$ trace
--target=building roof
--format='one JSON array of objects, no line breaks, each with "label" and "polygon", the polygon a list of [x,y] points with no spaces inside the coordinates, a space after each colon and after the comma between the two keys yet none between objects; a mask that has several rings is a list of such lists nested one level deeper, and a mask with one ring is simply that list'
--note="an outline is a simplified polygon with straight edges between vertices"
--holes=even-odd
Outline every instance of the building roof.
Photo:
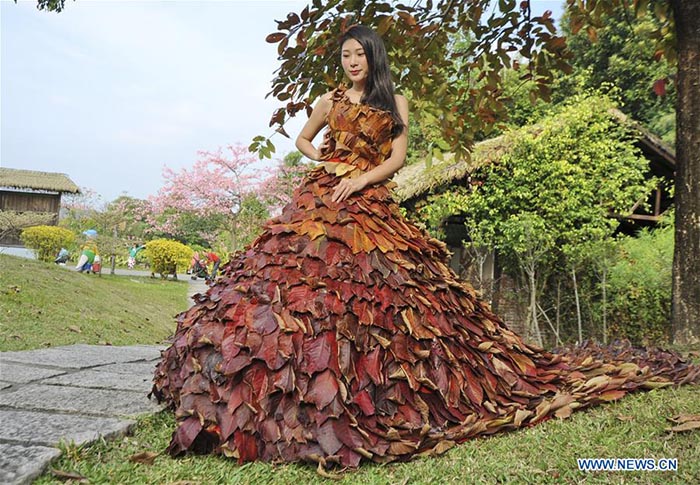
[{"label": "building roof", "polygon": [[19,189],[37,190],[48,191],[63,193],[80,193],[80,189],[66,174],[7,168],[0,168],[0,187]]},{"label": "building roof", "polygon": [[[451,153],[445,153],[442,160],[435,158],[420,161],[410,165],[402,167],[395,175],[392,180],[399,185],[393,189],[394,196],[397,202],[401,203],[420,196],[434,189],[455,183],[467,177],[478,168],[498,160],[508,152],[514,141],[509,132],[502,135],[486,140],[475,143],[470,156],[456,161]],[[675,167],[675,151],[661,140],[638,123],[630,119],[616,108],[610,111],[611,116],[622,124],[630,127],[632,132],[638,134],[638,141],[646,157],[655,163],[664,165],[667,171],[672,174]],[[540,125],[534,124],[518,129],[518,133],[526,132],[536,135],[543,130]]]}]

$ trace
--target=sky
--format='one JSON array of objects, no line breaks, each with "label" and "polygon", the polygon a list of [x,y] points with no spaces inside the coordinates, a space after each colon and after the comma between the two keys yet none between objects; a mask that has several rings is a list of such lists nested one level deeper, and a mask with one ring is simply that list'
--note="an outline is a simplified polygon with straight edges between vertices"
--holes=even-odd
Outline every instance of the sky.
[{"label": "sky", "polygon": [[[105,203],[123,194],[140,198],[156,193],[163,183],[162,172],[164,165],[175,170],[191,167],[197,160],[199,151],[213,151],[235,144],[249,145],[255,135],[270,135],[269,117],[281,104],[267,95],[278,64],[276,46],[265,42],[266,35],[276,30],[275,20],[283,20],[290,11],[299,12],[309,1],[289,0],[156,1],[152,0],[68,0],[62,13],[37,11],[35,0],[0,0],[0,167],[65,173],[79,186],[97,192]],[[274,135],[278,158],[295,149],[293,143],[306,118],[303,112],[284,126],[292,139]],[[559,18],[563,1],[533,0],[533,11],[540,13],[548,8]]]}]

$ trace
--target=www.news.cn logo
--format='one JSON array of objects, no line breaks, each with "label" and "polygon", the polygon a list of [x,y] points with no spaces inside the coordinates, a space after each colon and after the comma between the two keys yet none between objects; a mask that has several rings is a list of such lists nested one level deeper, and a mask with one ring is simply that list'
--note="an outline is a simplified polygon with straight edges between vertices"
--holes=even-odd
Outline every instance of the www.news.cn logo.
[{"label": "www.news.cn logo", "polygon": [[652,458],[610,458],[606,459],[600,458],[586,458],[584,459],[577,459],[578,468],[582,471],[677,471],[677,458],[662,458],[657,460]]}]

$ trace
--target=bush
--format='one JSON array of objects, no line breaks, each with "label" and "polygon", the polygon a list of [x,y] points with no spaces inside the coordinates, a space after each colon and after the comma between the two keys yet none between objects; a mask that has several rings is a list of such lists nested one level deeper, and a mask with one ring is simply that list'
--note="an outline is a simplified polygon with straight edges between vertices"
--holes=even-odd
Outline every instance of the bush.
[{"label": "bush", "polygon": [[33,250],[39,260],[49,262],[53,261],[62,247],[67,247],[73,244],[75,240],[75,234],[65,228],[54,226],[47,226],[43,225],[30,227],[23,230],[20,237],[25,246]]},{"label": "bush", "polygon": [[145,254],[150,263],[152,273],[160,273],[162,278],[165,278],[168,274],[172,274],[176,277],[178,269],[184,271],[188,267],[193,254],[192,249],[177,241],[165,239],[157,239],[146,243]]},{"label": "bush", "polygon": [[611,268],[609,282],[610,306],[610,334],[619,337],[625,337],[636,343],[646,344],[668,342],[670,335],[673,251],[674,245],[674,236],[673,225],[651,231],[643,230],[638,237],[625,238],[621,244],[623,257]]}]

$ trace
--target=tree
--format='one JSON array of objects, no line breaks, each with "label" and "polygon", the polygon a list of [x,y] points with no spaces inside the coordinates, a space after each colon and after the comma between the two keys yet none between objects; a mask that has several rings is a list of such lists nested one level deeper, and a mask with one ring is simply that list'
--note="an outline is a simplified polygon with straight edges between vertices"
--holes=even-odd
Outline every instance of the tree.
[{"label": "tree", "polygon": [[[254,193],[259,180],[259,174],[252,170],[252,165],[258,160],[242,145],[231,145],[226,148],[226,154],[221,150],[214,152],[201,151],[199,158],[190,169],[184,168],[177,172],[165,166],[163,170],[164,184],[155,196],[149,197],[149,206],[147,212],[147,219],[151,226],[151,232],[163,234],[176,238],[184,242],[213,244],[221,230],[229,230],[231,249],[237,249],[240,245],[238,234],[243,230],[239,215],[248,196]],[[192,231],[198,239],[194,241]]]},{"label": "tree", "polygon": [[[58,13],[64,9],[65,5],[65,0],[37,0],[37,9],[39,10],[52,11]],[[18,0],[14,0],[16,4]]]},{"label": "tree", "polygon": [[[680,0],[666,0],[653,2],[653,14],[660,21],[661,27],[655,34],[657,57],[665,57],[678,67],[676,85],[677,98],[676,109],[676,150],[675,203],[675,226],[672,305],[672,318],[673,338],[676,343],[687,344],[700,342],[700,193],[697,189],[700,184],[700,151],[695,147],[700,146],[700,66],[697,61],[700,56],[700,3]],[[625,0],[567,0],[571,14],[572,33],[576,33],[585,26],[591,37],[595,37],[604,15],[612,13],[615,8],[628,5]],[[637,16],[647,15],[650,4],[648,0],[634,0],[629,8]]]},{"label": "tree", "polygon": [[[604,14],[593,38],[584,29],[572,34],[570,24],[565,20],[571,15],[566,15],[562,27],[567,36],[567,43],[573,54],[572,61],[576,73],[581,75],[584,87],[593,88],[608,85],[616,86],[622,102],[621,109],[637,120],[645,123],[671,144],[675,143],[675,139],[667,139],[668,135],[675,133],[675,126],[671,123],[666,125],[662,123],[675,109],[676,94],[674,85],[669,81],[675,78],[675,67],[666,62],[655,62],[655,57],[658,57],[656,41],[652,36],[663,27],[662,22],[652,15],[637,17],[627,8],[619,6],[609,14]],[[568,95],[574,94],[578,86],[569,86]]]},{"label": "tree", "polygon": [[[542,120],[538,125],[523,128],[505,135],[503,156],[479,168],[471,176],[470,189],[447,190],[428,199],[430,203],[418,209],[418,216],[433,227],[454,213],[463,213],[472,241],[478,246],[496,250],[507,271],[520,280],[529,291],[528,328],[530,336],[541,345],[541,331],[538,319],[540,290],[549,275],[561,270],[574,278],[579,267],[589,265],[581,249],[594,241],[602,241],[611,236],[618,224],[617,220],[609,217],[611,213],[623,213],[651,188],[651,182],[643,181],[648,164],[636,148],[625,126],[619,124],[610,113],[613,103],[609,98],[596,95],[579,95],[569,100],[557,113]],[[580,341],[584,337],[580,315],[577,332]]]}]

